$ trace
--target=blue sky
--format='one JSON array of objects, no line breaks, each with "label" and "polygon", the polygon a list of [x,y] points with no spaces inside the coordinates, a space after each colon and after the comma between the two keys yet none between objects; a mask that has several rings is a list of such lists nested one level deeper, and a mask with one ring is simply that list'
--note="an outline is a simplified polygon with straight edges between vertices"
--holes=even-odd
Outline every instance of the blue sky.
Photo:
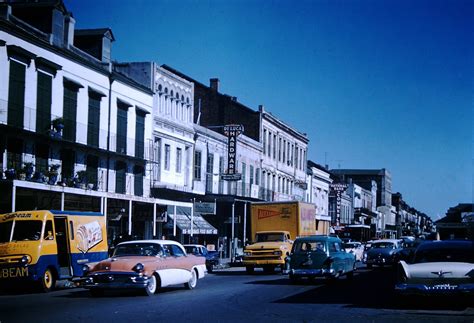
[{"label": "blue sky", "polygon": [[436,219],[444,215],[449,206],[474,201],[473,182],[474,152],[473,148],[474,22],[474,1],[407,1],[403,0],[343,1],[243,1],[176,1],[142,0],[134,1],[66,0],[65,4],[76,19],[76,28],[111,27],[116,39],[111,52],[116,61],[154,61],[172,66],[206,85],[213,76],[220,79],[220,92],[235,96],[244,104],[254,109],[260,104],[279,118],[308,135],[310,139],[309,158],[321,164],[328,164],[330,168],[386,168],[392,172],[393,192],[401,192],[405,200],[412,206]]}]

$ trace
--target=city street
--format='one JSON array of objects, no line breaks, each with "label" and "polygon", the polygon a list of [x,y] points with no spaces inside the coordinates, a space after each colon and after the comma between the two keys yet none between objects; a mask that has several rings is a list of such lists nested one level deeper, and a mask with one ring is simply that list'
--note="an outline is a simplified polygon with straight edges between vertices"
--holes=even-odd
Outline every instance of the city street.
[{"label": "city street", "polygon": [[92,298],[88,291],[80,288],[64,288],[48,294],[32,293],[0,294],[0,322],[57,322],[61,321],[102,322],[183,322],[188,321],[225,322],[233,321],[296,322],[399,322],[403,321],[420,322],[474,322],[474,306],[455,300],[416,301],[405,305],[397,301],[393,292],[393,273],[391,269],[379,268],[371,270],[360,268],[352,281],[342,278],[338,281],[331,283],[319,280],[291,284],[287,277],[280,274],[268,275],[256,270],[255,275],[246,275],[244,268],[228,268],[209,275],[199,283],[196,289],[189,291],[180,286],[172,288],[165,288],[152,297],[142,296],[135,293],[111,292],[100,298]]}]

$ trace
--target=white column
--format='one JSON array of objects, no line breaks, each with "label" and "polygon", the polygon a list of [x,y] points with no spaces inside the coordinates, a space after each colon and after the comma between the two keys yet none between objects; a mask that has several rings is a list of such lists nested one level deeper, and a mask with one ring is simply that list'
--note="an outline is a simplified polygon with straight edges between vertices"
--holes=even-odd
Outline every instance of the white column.
[{"label": "white column", "polygon": [[176,236],[176,205],[174,205],[173,218],[173,236]]},{"label": "white column", "polygon": [[154,203],[153,206],[153,236],[156,237],[156,203]]}]

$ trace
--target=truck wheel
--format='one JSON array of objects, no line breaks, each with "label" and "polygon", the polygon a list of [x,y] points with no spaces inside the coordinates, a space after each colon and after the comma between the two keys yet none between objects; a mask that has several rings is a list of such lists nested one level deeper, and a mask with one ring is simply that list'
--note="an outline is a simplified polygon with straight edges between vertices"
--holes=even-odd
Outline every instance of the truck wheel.
[{"label": "truck wheel", "polygon": [[252,266],[246,266],[246,273],[249,274],[253,274],[254,272],[254,267]]},{"label": "truck wheel", "polygon": [[47,268],[43,274],[40,281],[40,289],[44,292],[49,292],[53,290],[55,286],[56,280],[54,274],[50,268]]}]

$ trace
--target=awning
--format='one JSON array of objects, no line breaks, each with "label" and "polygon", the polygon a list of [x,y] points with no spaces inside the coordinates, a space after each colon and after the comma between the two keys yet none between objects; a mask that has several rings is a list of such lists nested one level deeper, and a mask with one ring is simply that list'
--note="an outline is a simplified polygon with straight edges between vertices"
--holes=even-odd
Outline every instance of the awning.
[{"label": "awning", "polygon": [[[176,207],[176,225],[181,229],[183,234],[191,234],[191,208],[181,207]],[[194,211],[193,218],[193,234],[217,234],[217,229],[215,228],[201,216],[202,215]],[[172,221],[168,221],[167,225],[173,225],[174,217],[174,206],[168,206],[168,215],[171,220]]]}]

